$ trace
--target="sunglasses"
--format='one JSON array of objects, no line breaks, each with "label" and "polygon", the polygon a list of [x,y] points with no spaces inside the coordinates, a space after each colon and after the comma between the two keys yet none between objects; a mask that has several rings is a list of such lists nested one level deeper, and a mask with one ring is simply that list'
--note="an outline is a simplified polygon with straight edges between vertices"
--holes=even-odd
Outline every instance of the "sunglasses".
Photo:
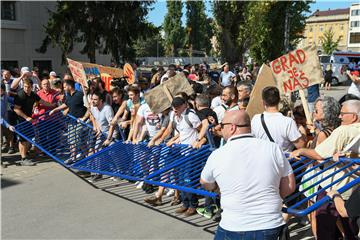
[{"label": "sunglasses", "polygon": [[220,123],[221,129],[223,129],[225,125],[234,125],[240,128],[243,127],[250,127],[250,125],[249,124],[239,125],[231,123]]}]

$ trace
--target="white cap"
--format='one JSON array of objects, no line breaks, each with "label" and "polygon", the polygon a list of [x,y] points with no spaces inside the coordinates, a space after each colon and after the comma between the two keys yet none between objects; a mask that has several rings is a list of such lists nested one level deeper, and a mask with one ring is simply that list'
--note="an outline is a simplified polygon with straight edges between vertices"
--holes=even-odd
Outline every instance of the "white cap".
[{"label": "white cap", "polygon": [[22,67],[21,69],[21,73],[25,73],[30,72],[30,69],[27,67]]},{"label": "white cap", "polygon": [[52,71],[51,71],[49,75],[52,76],[57,76],[56,72]]}]

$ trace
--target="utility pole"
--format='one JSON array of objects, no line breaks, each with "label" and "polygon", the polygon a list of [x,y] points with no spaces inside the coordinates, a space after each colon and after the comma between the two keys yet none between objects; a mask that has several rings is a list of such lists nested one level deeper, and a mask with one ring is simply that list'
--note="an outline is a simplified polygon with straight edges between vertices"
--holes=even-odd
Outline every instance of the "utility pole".
[{"label": "utility pole", "polygon": [[285,15],[285,19],[284,36],[284,49],[286,54],[289,50],[289,37],[290,25],[289,21],[290,23],[289,16],[289,7],[291,7],[291,5],[290,6],[287,4],[291,4],[291,1],[290,3],[287,3]]}]

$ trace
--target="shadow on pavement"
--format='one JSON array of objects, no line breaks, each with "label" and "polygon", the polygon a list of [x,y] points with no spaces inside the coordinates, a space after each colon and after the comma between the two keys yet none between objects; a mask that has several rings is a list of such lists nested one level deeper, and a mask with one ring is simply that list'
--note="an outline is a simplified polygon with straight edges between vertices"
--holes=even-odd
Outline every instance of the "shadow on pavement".
[{"label": "shadow on pavement", "polygon": [[1,189],[5,189],[4,188],[13,186],[22,183],[19,181],[9,180],[9,179],[2,177],[1,180]]}]

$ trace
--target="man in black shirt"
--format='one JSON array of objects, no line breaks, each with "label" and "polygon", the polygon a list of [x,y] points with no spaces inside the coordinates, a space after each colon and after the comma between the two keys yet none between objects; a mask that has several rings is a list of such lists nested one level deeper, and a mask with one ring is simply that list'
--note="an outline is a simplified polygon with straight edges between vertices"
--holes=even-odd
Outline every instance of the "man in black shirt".
[{"label": "man in black shirt", "polygon": [[[217,115],[216,114],[213,110],[209,108],[210,102],[210,100],[208,96],[204,94],[201,94],[196,97],[195,101],[196,113],[202,122],[203,129],[207,131],[210,124],[211,125],[212,124],[217,125],[218,123]],[[212,136],[209,133],[207,136],[209,142],[217,147],[219,146],[220,142],[220,138]],[[199,139],[199,143],[203,144],[207,141],[204,139]]]},{"label": "man in black shirt", "polygon": [[[28,79],[23,79],[23,87],[14,98],[14,110],[18,117],[19,122],[23,122],[27,121],[27,124],[23,124],[29,126],[23,126],[27,129],[33,129],[31,124],[32,120],[32,115],[34,107],[34,104],[41,104],[50,107],[54,107],[54,105],[46,102],[43,100],[36,94],[32,90],[32,81]],[[35,165],[31,160],[27,159],[26,155],[29,149],[29,143],[24,139],[20,137],[19,142],[19,149],[21,157],[21,165],[26,166],[31,166]],[[33,133],[30,134],[34,137],[36,135]]]},{"label": "man in black shirt", "polygon": [[[87,109],[84,105],[83,97],[84,97],[83,93],[75,90],[75,82],[71,80],[65,80],[65,91],[68,93],[65,98],[65,102],[61,105],[49,112],[49,116],[59,111],[63,110],[67,108],[69,109],[68,114],[72,115],[82,121],[85,121],[88,115],[90,115]],[[86,152],[80,150],[86,142],[86,132],[81,123],[68,124],[68,140],[69,140],[71,156],[65,164],[69,164],[76,160],[75,158],[82,158],[81,154],[86,154]],[[77,156],[76,152],[79,152],[78,156]]]}]

